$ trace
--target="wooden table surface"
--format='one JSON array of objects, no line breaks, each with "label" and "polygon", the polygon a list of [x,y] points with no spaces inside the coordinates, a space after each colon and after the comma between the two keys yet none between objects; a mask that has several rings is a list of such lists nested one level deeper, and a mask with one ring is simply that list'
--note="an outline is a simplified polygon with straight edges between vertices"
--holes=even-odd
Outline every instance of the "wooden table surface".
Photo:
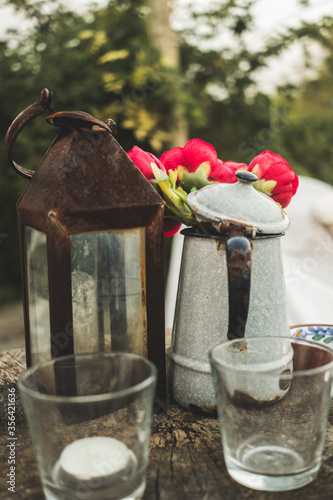
[{"label": "wooden table surface", "polygon": [[[221,436],[217,419],[194,414],[175,405],[169,405],[166,410],[156,410],[154,414],[147,478],[147,486],[143,500],[283,500],[331,500],[333,493],[333,405],[331,408],[323,455],[322,465],[317,477],[311,484],[298,490],[280,493],[258,492],[239,485],[230,478],[225,468],[221,444]],[[25,368],[25,357],[23,348],[0,353],[0,415],[1,437],[0,472],[0,500],[44,500],[31,442],[16,383],[19,376]],[[7,416],[8,394],[15,387],[16,403],[15,489],[15,493],[8,490],[9,457]]]}]

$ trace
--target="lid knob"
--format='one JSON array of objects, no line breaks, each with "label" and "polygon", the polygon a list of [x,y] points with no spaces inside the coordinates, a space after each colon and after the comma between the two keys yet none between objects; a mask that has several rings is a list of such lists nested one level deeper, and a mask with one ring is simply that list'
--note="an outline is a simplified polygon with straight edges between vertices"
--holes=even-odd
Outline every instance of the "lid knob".
[{"label": "lid knob", "polygon": [[239,170],[235,172],[235,175],[239,181],[244,183],[251,184],[259,179],[258,178],[253,172],[243,170]]}]

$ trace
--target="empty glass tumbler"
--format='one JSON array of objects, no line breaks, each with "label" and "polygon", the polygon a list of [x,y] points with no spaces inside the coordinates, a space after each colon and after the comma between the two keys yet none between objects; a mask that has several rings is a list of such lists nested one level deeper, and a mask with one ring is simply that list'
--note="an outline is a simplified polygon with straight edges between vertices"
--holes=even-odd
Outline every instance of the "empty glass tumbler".
[{"label": "empty glass tumbler", "polygon": [[329,410],[333,371],[333,351],[321,344],[283,337],[257,337],[231,341],[221,344],[211,350],[210,355],[225,461],[228,472],[234,480],[250,488],[269,491],[284,491],[299,488],[311,482],[319,470]]}]

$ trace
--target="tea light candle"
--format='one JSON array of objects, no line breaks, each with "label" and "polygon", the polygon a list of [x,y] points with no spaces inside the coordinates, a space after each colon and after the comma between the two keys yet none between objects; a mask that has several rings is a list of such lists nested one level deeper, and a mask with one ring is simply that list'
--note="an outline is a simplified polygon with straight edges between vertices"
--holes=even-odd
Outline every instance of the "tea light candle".
[{"label": "tea light candle", "polygon": [[70,487],[74,487],[83,482],[97,488],[109,486],[113,484],[123,476],[130,473],[135,459],[133,454],[129,448],[122,442],[116,439],[107,437],[90,437],[75,441],[70,444],[62,451],[57,465],[59,481],[66,486]]}]

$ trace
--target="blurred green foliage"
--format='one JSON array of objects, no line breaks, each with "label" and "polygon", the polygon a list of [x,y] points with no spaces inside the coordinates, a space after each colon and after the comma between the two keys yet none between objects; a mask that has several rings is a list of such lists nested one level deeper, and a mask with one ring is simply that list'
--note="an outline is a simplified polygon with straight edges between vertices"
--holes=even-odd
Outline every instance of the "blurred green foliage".
[{"label": "blurred green foliage", "polygon": [[[280,153],[297,172],[333,183],[333,148],[331,137],[333,119],[331,91],[333,76],[333,19],[325,18],[319,22],[284,31],[269,38],[255,50],[248,41],[248,35],[255,33],[252,15],[253,0],[224,0],[208,2],[198,10],[188,9],[183,27],[176,32],[180,53],[180,66],[177,70],[167,67],[147,36],[150,9],[148,0],[110,0],[104,8],[92,5],[88,13],[80,15],[56,0],[0,0],[0,7],[10,4],[30,18],[32,24],[28,31],[14,30],[0,44],[0,97],[1,109],[0,136],[4,137],[8,126],[17,114],[37,99],[41,89],[46,87],[54,92],[53,104],[56,110],[80,110],[88,112],[103,120],[112,117],[118,124],[118,141],[127,151],[135,144],[160,156],[169,146],[169,135],[174,125],[175,114],[171,111],[180,103],[189,127],[189,138],[198,137],[214,145],[221,159],[247,163],[260,152],[267,149]],[[10,171],[1,149],[0,158],[0,302],[11,298],[20,288],[20,272],[15,205],[27,182]],[[274,95],[266,95],[256,87],[255,80],[259,70],[266,67],[269,61],[296,43],[304,44],[304,52],[312,40],[326,51],[325,67],[310,81],[304,81],[298,86],[280,86]],[[29,124],[17,140],[13,158],[24,167],[34,170],[57,132],[39,117]],[[230,41],[227,47],[218,41],[221,34]]]},{"label": "blurred green foliage", "polygon": [[285,157],[289,157],[298,173],[315,177],[333,185],[333,143],[332,139],[333,121],[333,99],[332,95],[333,81],[333,27],[332,18],[324,18],[321,23],[321,27],[318,34],[318,38],[326,52],[325,63],[315,79],[303,82],[297,87],[285,87],[275,99],[277,108],[283,110],[284,122],[275,137],[276,142]]}]

